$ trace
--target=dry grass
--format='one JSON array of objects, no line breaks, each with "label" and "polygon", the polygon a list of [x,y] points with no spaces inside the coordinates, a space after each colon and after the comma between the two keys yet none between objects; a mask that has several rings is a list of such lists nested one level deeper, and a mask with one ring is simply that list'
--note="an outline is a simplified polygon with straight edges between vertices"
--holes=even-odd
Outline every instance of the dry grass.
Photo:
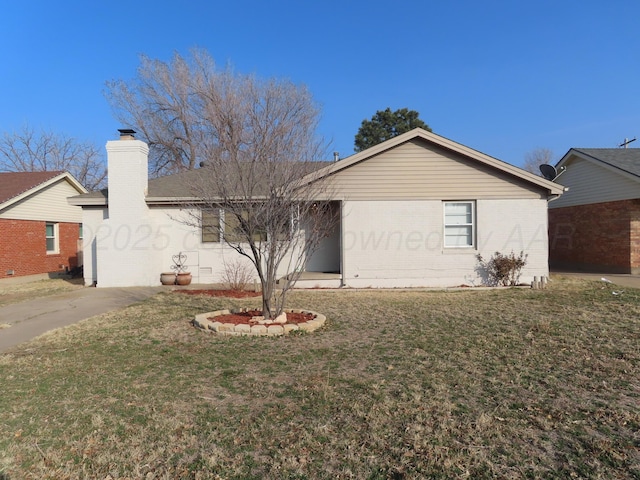
[{"label": "dry grass", "polygon": [[293,292],[289,304],[326,313],[327,325],[317,332],[280,338],[218,337],[197,331],[188,324],[194,313],[235,305],[251,306],[259,300],[234,300],[163,294],[118,313],[104,315],[43,337],[0,358],[0,380],[3,390],[0,406],[0,479],[143,478],[147,479],[284,478],[639,478],[640,466],[640,291],[629,289],[621,296],[614,296],[605,284],[558,278],[546,292],[519,289],[449,292]]},{"label": "dry grass", "polygon": [[0,306],[17,303],[39,297],[43,297],[61,293],[82,287],[82,279],[74,279],[70,280],[60,279],[48,279],[24,283],[18,283],[0,282]]}]

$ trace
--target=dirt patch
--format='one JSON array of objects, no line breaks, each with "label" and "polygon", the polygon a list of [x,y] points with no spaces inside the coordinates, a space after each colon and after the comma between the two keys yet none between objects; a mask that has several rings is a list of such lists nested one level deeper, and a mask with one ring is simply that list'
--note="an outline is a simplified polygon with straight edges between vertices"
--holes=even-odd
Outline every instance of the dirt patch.
[{"label": "dirt patch", "polygon": [[196,290],[191,289],[187,290],[175,290],[174,292],[176,293],[192,295],[204,295],[214,297],[239,298],[248,298],[257,297],[261,296],[261,292],[256,292],[237,290],[227,290],[205,289],[200,289]]}]

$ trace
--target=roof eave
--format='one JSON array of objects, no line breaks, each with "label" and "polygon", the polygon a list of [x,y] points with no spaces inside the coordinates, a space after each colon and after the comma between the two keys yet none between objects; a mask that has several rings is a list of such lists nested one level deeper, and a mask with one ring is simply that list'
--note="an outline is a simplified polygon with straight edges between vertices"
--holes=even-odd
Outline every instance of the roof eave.
[{"label": "roof eave", "polygon": [[86,197],[76,196],[74,197],[69,197],[67,200],[70,205],[77,206],[107,206],[107,199],[104,197]]},{"label": "roof eave", "polygon": [[160,205],[191,204],[201,202],[201,200],[195,197],[152,197],[148,196],[145,200],[148,205]]},{"label": "roof eave", "polygon": [[167,196],[159,197],[154,197],[148,196],[145,200],[148,205],[203,205],[226,202],[250,202],[254,200],[257,201],[267,198],[263,196],[256,196],[250,199],[245,197],[239,196],[236,198],[221,198],[211,197],[207,198],[193,197],[171,197]]}]

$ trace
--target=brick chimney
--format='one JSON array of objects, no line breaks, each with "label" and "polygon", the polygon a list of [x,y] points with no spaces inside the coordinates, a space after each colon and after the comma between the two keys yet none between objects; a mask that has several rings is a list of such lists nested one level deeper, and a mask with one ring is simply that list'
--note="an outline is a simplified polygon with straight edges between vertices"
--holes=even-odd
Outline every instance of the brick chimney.
[{"label": "brick chimney", "polygon": [[128,217],[146,213],[147,209],[145,198],[148,191],[148,155],[149,149],[146,143],[135,139],[135,131],[130,129],[120,129],[120,140],[109,141],[106,146],[108,157],[108,206],[110,218],[123,216]]},{"label": "brick chimney", "polygon": [[149,233],[153,225],[146,199],[148,188],[148,155],[149,149],[146,143],[135,139],[135,130],[122,129],[118,140],[108,141],[106,147],[108,158],[108,192],[106,217],[103,221],[102,236],[97,235],[100,244],[96,245],[97,259],[97,286],[104,287],[151,285],[158,283],[158,269],[153,269],[154,259]]}]

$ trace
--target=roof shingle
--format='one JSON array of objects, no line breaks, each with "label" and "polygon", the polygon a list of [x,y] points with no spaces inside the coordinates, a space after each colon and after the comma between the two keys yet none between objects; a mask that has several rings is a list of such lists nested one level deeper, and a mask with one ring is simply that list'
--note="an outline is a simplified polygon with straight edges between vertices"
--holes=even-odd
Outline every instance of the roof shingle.
[{"label": "roof shingle", "polygon": [[0,204],[1,204],[46,182],[51,179],[65,173],[62,171],[46,171],[44,172],[4,172],[0,173]]},{"label": "roof shingle", "polygon": [[602,162],[631,174],[640,177],[640,148],[573,148],[573,150],[581,153],[601,162]]}]

